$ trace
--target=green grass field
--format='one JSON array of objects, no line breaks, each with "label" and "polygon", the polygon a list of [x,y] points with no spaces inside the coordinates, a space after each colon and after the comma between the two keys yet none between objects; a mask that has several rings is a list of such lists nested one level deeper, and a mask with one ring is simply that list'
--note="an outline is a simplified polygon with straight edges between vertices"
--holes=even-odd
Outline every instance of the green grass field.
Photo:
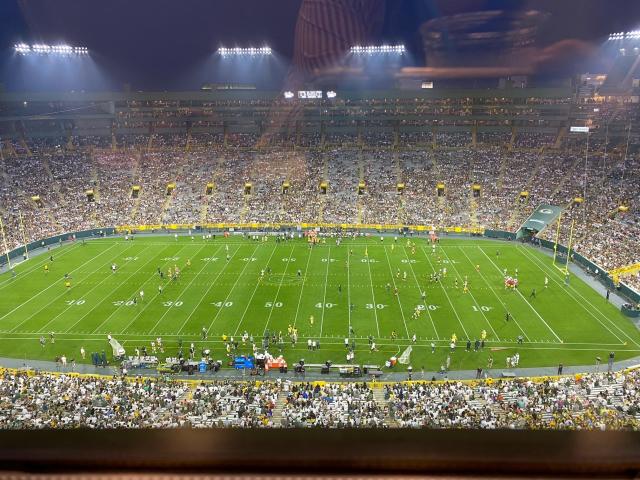
[{"label": "green grass field", "polygon": [[[289,323],[299,328],[299,342],[296,348],[287,343],[283,352],[290,365],[296,361],[345,363],[344,339],[351,325],[355,333],[357,364],[381,364],[391,356],[401,354],[417,335],[410,361],[415,371],[439,369],[448,353],[449,339],[454,332],[459,338],[451,369],[486,367],[489,354],[495,359],[494,368],[505,369],[505,357],[520,352],[520,367],[593,364],[597,355],[605,361],[609,352],[616,351],[616,360],[637,356],[640,351],[640,333],[618,310],[574,275],[569,286],[564,285],[564,276],[543,253],[512,243],[466,239],[442,239],[434,255],[427,240],[416,239],[415,254],[401,238],[394,246],[392,237],[346,240],[338,247],[333,239],[312,248],[300,240],[283,243],[251,241],[236,237],[206,241],[187,237],[151,236],[128,241],[117,237],[64,246],[53,251],[54,260],[43,254],[17,266],[15,279],[8,273],[0,275],[0,356],[52,360],[61,353],[80,362],[80,346],[89,352],[105,350],[111,356],[106,334],[112,334],[131,353],[161,335],[168,356],[176,353],[178,339],[212,349],[214,359],[226,358],[222,334],[238,337],[246,330],[258,340],[266,330],[286,333]],[[464,352],[466,340],[480,338],[481,330],[487,330],[487,344],[481,352]],[[520,290],[506,291],[503,285],[503,268],[512,276],[517,267]],[[178,281],[160,280],[157,268],[165,272],[176,264],[183,271]],[[430,273],[444,267],[448,272],[441,282],[429,282]],[[309,352],[306,343],[309,337],[320,341],[321,349]],[[374,335],[379,351],[370,353],[367,336]],[[462,292],[462,278],[467,275],[471,292]],[[72,288],[66,289],[63,274],[71,274]],[[132,298],[144,289],[144,300],[134,304]],[[208,341],[200,340],[203,326],[209,331]],[[418,319],[412,318],[417,305],[424,310]],[[260,279],[260,270],[270,267],[271,273]],[[41,334],[48,340],[44,349],[38,344]],[[240,353],[251,353],[251,346],[240,346]],[[399,288],[397,298],[385,285]],[[55,332],[56,344],[49,343],[50,331]],[[120,266],[115,274],[110,271],[112,262]],[[505,311],[510,311],[513,320],[505,322]],[[531,289],[536,288],[537,298],[530,298]],[[516,344],[519,334],[525,339],[522,345]],[[550,279],[548,288],[544,288],[545,275]],[[426,291],[426,302],[421,300],[421,290]],[[431,341],[438,346],[432,354]],[[453,287],[457,276],[460,288]],[[162,281],[164,292],[157,290]]]}]

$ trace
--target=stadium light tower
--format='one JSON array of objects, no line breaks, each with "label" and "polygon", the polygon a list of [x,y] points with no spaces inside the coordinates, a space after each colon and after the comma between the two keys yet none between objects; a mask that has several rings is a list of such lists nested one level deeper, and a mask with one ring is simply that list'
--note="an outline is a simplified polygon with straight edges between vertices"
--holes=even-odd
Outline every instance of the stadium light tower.
[{"label": "stadium light tower", "polygon": [[82,55],[88,55],[88,50],[86,47],[76,46],[72,46],[64,44],[57,45],[39,44],[34,44],[30,45],[25,43],[19,43],[14,45],[14,50],[17,54],[24,55],[55,55],[59,56]]},{"label": "stadium light tower", "polygon": [[640,30],[632,30],[634,31],[621,32],[617,32],[609,34],[608,39],[609,41],[620,40],[631,40],[636,39],[634,40],[640,39]]},{"label": "stadium light tower", "polygon": [[360,55],[382,55],[386,54],[403,55],[406,51],[405,46],[401,44],[397,45],[382,45],[374,46],[376,45],[364,46],[352,46],[349,51],[351,54]]},{"label": "stadium light tower", "polygon": [[267,56],[272,55],[272,49],[269,47],[263,46],[265,47],[244,47],[246,48],[236,47],[232,48],[222,47],[218,48],[217,53],[223,57],[230,56]]}]

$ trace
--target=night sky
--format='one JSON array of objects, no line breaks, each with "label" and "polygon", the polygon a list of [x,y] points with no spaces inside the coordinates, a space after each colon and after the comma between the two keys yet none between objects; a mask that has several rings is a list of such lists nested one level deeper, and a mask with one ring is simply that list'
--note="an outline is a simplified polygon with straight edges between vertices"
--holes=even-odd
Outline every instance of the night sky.
[{"label": "night sky", "polygon": [[[3,66],[0,81],[7,90],[43,89],[42,78],[35,78],[34,71],[17,67],[12,44],[22,41],[27,42],[65,43],[88,46],[94,67],[65,80],[53,79],[59,72],[54,69],[45,72],[52,79],[51,89],[83,88],[89,90],[111,88],[120,90],[126,82],[136,89],[157,90],[198,89],[204,82],[220,80],[215,74],[214,51],[218,46],[243,46],[268,44],[277,52],[278,66],[262,79],[276,86],[281,83],[294,50],[294,31],[301,0],[0,0],[0,60]],[[640,0],[603,0],[386,0],[384,22],[379,41],[402,41],[408,46],[417,65],[425,63],[418,26],[426,20],[447,14],[490,9],[539,9],[550,13],[550,18],[539,30],[538,43],[543,46],[565,39],[579,39],[599,46],[609,32],[635,29],[640,26]],[[248,69],[239,79],[245,80],[256,73]]]}]

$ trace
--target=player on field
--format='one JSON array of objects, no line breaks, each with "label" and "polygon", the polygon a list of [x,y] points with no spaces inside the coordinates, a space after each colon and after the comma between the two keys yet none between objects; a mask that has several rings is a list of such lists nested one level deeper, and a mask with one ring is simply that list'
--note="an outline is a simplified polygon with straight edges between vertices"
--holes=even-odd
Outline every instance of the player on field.
[{"label": "player on field", "polygon": [[309,320],[311,326],[315,325],[314,324],[314,316],[312,315],[310,315]]},{"label": "player on field", "polygon": [[544,287],[545,289],[548,288],[548,277],[545,276],[544,281]]},{"label": "player on field", "polygon": [[71,287],[71,282],[68,280],[66,280],[65,283],[66,290],[69,291]]},{"label": "player on field", "polygon": [[203,326],[201,332],[202,340],[206,340],[207,338],[207,331],[206,327]]},{"label": "player on field", "polygon": [[49,273],[49,268],[48,264],[45,264],[44,267],[44,271],[45,275]]},{"label": "player on field", "polygon": [[534,298],[535,300],[536,296],[536,290],[537,289],[533,288],[530,295],[530,298]]}]

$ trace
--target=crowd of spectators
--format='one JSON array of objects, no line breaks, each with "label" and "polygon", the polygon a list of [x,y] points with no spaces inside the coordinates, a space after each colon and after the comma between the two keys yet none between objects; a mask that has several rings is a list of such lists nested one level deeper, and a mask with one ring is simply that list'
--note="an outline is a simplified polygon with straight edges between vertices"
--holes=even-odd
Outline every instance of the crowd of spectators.
[{"label": "crowd of spectators", "polygon": [[98,377],[13,371],[0,372],[0,429],[76,428],[273,427],[367,428],[376,427],[508,429],[574,429],[595,430],[640,428],[640,374],[638,370],[582,374],[537,379],[523,378],[497,380],[408,382],[378,386],[362,382],[320,383],[301,383],[285,380],[255,382],[231,380],[192,382],[159,378]]},{"label": "crowd of spectators", "polygon": [[[0,213],[3,217],[10,248],[59,233],[117,225],[146,224],[249,222],[299,223],[304,222],[386,224],[481,227],[515,231],[540,203],[566,207],[560,231],[560,242],[567,245],[571,231],[574,250],[592,260],[605,271],[640,261],[640,215],[639,204],[640,158],[633,149],[608,148],[594,142],[586,155],[586,143],[568,142],[563,149],[548,148],[556,141],[548,133],[479,132],[475,141],[471,133],[442,131],[401,135],[399,139],[383,133],[309,135],[308,145],[325,141],[325,149],[289,149],[307,134],[273,136],[279,148],[254,148],[261,140],[254,134],[195,133],[186,137],[172,134],[138,135],[115,135],[109,148],[104,137],[34,139],[27,141],[4,141],[0,175]],[[412,148],[388,148],[396,141],[414,142]],[[548,228],[541,236],[555,241],[556,228]],[[630,275],[622,280],[638,287],[638,275]],[[435,186],[444,185],[440,196]]]}]

